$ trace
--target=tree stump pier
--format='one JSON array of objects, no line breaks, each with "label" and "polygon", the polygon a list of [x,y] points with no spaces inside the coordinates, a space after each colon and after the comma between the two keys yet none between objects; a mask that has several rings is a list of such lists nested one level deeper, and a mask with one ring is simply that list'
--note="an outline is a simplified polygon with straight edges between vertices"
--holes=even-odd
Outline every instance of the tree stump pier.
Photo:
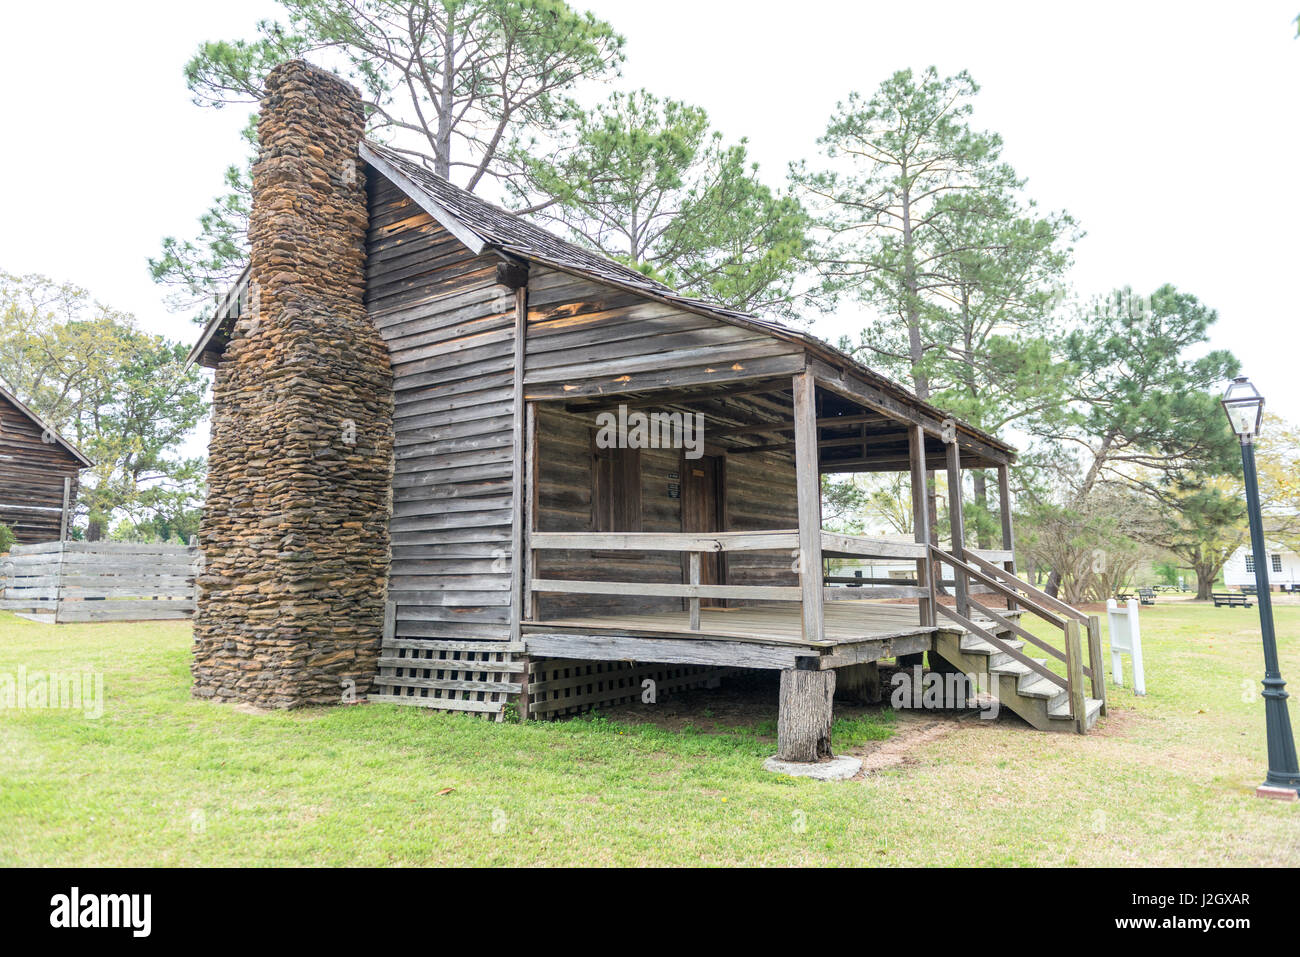
[{"label": "tree stump pier", "polygon": [[816,670],[788,669],[781,672],[778,724],[778,744],[777,759],[783,761],[812,763],[833,757],[830,739],[836,678],[834,669]]}]

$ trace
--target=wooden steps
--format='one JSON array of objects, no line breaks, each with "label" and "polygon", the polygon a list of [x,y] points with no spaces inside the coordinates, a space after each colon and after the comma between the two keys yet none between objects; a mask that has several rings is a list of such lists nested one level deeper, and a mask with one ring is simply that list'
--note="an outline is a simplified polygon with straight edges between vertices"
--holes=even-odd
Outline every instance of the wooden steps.
[{"label": "wooden steps", "polygon": [[[953,630],[943,630],[936,635],[934,650],[945,662],[964,673],[987,677],[989,689],[997,696],[1001,705],[1009,708],[1038,730],[1057,732],[1074,732],[1078,730],[1070,708],[1068,693],[1058,685],[978,636]],[[1085,698],[1085,731],[1095,726],[1103,704],[1099,699]],[[1003,635],[1000,640],[1017,651],[1022,651],[1027,644],[1022,640]],[[1032,657],[1040,665],[1046,664],[1046,658]]]}]

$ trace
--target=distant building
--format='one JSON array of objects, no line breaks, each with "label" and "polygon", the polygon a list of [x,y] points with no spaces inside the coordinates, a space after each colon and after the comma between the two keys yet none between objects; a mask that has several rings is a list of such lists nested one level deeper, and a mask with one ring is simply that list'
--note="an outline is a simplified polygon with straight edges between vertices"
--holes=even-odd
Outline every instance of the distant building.
[{"label": "distant building", "polygon": [[[1268,562],[1267,573],[1272,590],[1291,591],[1300,591],[1300,556],[1276,542],[1269,541],[1266,549]],[[1244,545],[1235,551],[1224,566],[1225,585],[1230,588],[1256,587],[1254,557],[1248,545]]]},{"label": "distant building", "polygon": [[68,534],[73,506],[77,496],[80,471],[93,465],[87,457],[12,393],[0,387],[0,523],[10,526],[19,544],[33,544],[59,540]]}]

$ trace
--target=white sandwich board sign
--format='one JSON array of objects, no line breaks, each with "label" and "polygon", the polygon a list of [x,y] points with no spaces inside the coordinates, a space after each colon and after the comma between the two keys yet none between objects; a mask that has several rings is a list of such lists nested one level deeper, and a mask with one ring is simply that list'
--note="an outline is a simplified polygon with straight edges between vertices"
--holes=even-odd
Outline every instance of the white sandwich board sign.
[{"label": "white sandwich board sign", "polygon": [[1145,695],[1145,686],[1139,620],[1139,600],[1131,598],[1127,600],[1125,607],[1121,607],[1115,599],[1108,599],[1107,607],[1113,678],[1117,686],[1124,687],[1121,654],[1128,654],[1132,659],[1134,691],[1138,695]]}]

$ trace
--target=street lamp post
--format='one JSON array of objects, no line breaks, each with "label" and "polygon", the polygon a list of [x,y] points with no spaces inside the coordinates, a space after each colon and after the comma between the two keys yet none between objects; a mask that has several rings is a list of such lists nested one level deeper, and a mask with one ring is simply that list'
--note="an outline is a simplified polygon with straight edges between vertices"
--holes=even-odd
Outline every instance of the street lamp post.
[{"label": "street lamp post", "polygon": [[1245,376],[1234,379],[1223,396],[1222,403],[1232,427],[1240,440],[1256,586],[1265,661],[1265,675],[1263,679],[1269,768],[1265,781],[1256,791],[1259,797],[1284,797],[1293,801],[1300,792],[1300,772],[1287,703],[1288,695],[1280,673],[1267,568],[1266,546],[1256,472],[1254,442],[1262,427],[1263,398]]}]

